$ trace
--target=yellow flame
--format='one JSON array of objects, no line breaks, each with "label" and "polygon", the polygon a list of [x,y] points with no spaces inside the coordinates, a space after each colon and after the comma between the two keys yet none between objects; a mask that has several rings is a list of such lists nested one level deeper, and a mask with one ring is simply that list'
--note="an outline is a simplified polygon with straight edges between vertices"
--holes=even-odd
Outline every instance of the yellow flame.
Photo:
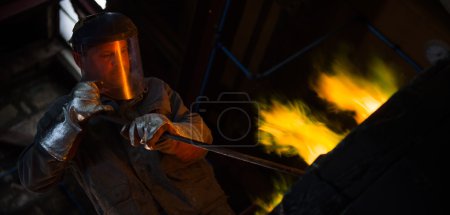
[{"label": "yellow flame", "polygon": [[121,45],[120,41],[115,41],[115,43],[116,53],[118,54],[118,58],[117,60],[119,64],[119,66],[121,77],[123,89],[123,94],[124,92],[125,99],[131,99],[132,97],[128,79],[127,73],[123,62]]},{"label": "yellow flame", "polygon": [[[260,134],[259,142],[270,152],[274,152],[280,155],[285,155],[290,156],[298,154],[304,159],[306,163],[311,164],[320,154],[324,154],[333,149],[336,145],[345,135],[336,133],[327,127],[326,124],[315,119],[310,112],[309,108],[300,100],[283,104],[274,98],[269,105],[261,104],[261,118],[259,126]],[[332,65],[332,71],[328,73],[320,73],[316,83],[313,83],[313,89],[318,93],[319,97],[335,105],[340,110],[351,111],[355,113],[355,119],[359,124],[377,109],[397,90],[396,81],[393,75],[393,70],[378,58],[374,58],[369,64],[371,69],[366,76],[356,75],[350,72],[351,65],[349,61],[344,59],[338,59]]]},{"label": "yellow flame", "polygon": [[[267,151],[287,156],[298,155],[302,157],[306,163],[310,164],[321,154],[325,154],[334,148],[346,134],[339,134],[332,131],[323,123],[316,120],[311,114],[307,106],[301,101],[297,101],[283,104],[275,99],[270,104],[261,107],[261,118],[259,126],[260,134],[260,143],[264,145]],[[317,92],[319,97],[334,105],[339,110],[351,111],[355,113],[354,117],[357,123],[361,123],[364,120],[384,103],[398,88],[394,75],[394,71],[380,59],[374,58],[369,64],[370,71],[364,76],[353,75],[352,65],[348,59],[342,58],[338,58],[332,65],[332,72],[319,74],[317,82],[312,84],[313,89]],[[274,184],[275,188],[274,193],[270,196],[271,200],[265,201],[260,198],[255,200],[255,204],[259,205],[264,210],[258,214],[268,214],[282,199],[287,189],[278,185],[285,183],[281,181]]]},{"label": "yellow flame", "polygon": [[286,104],[282,104],[275,100],[268,106],[263,106],[260,115],[261,119],[259,127],[260,133],[260,143],[266,146],[266,149],[281,155],[295,155],[300,154],[303,159],[310,165],[320,154],[324,154],[333,149],[338,142],[343,138],[343,134],[337,134],[309,114],[309,108],[303,103],[299,101]]},{"label": "yellow flame", "polygon": [[318,93],[319,97],[331,103],[335,104],[338,109],[342,110],[353,111],[355,114],[355,119],[359,124],[364,120],[384,103],[397,89],[396,82],[391,69],[379,59],[377,58],[372,60],[370,68],[372,69],[366,78],[354,75],[349,70],[351,67],[349,62],[344,60],[335,62],[332,66],[333,71],[331,74],[321,73],[317,82],[313,88]]},{"label": "yellow flame", "polygon": [[284,193],[287,192],[293,183],[293,181],[281,176],[277,178],[272,180],[274,189],[276,192],[272,193],[266,200],[259,198],[255,200],[254,204],[258,206],[258,210],[256,210],[255,215],[265,215],[271,212],[282,200],[284,196]]}]

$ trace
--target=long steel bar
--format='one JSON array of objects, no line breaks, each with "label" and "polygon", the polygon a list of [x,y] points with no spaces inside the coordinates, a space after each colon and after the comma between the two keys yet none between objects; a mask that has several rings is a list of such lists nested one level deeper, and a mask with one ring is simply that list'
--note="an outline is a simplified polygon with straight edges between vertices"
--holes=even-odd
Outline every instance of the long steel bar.
[{"label": "long steel bar", "polygon": [[[215,145],[211,145],[191,139],[184,137],[167,133],[162,136],[168,138],[169,138],[199,147],[218,154],[236,159],[257,165],[263,167],[267,168],[281,172],[297,176],[302,176],[305,172],[305,171],[297,168],[285,165],[271,161],[261,158],[249,155],[235,151],[222,147]],[[109,116],[100,116],[101,118],[106,120],[120,125],[125,125],[129,123],[117,117]]]},{"label": "long steel bar", "polygon": [[274,170],[297,176],[302,176],[305,172],[305,171],[294,167],[288,166],[278,163],[257,157],[249,155],[235,151],[225,148],[216,146],[212,147],[210,145],[194,140],[180,136],[169,134],[165,134],[162,136],[193,145],[197,147],[202,148],[215,153],[243,161]]}]

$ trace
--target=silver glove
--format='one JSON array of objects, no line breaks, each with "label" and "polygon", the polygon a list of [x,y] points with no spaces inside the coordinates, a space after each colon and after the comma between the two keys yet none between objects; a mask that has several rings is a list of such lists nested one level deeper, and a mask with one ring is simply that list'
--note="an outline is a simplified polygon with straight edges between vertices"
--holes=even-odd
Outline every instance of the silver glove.
[{"label": "silver glove", "polygon": [[140,144],[144,144],[145,148],[149,150],[159,150],[165,153],[169,154],[173,154],[177,144],[180,144],[176,141],[169,140],[162,143],[157,143],[162,135],[166,132],[177,135],[192,139],[199,141],[203,141],[199,132],[189,123],[174,123],[169,120],[165,115],[156,113],[150,113],[137,118],[128,126],[124,126],[122,129],[122,133],[129,131],[128,132],[128,137],[130,140],[131,145],[136,146]]},{"label": "silver glove", "polygon": [[105,111],[113,111],[113,107],[109,105],[102,105],[100,98],[100,91],[96,83],[92,82],[79,82],[74,88],[72,94],[72,100],[69,104],[69,112],[74,112],[75,116],[73,120],[77,122],[82,122],[87,120],[94,115],[100,112]]},{"label": "silver glove", "polygon": [[81,131],[81,129],[78,125],[71,121],[69,114],[69,112],[66,107],[63,107],[64,121],[56,124],[53,128],[48,131],[40,141],[41,146],[52,156],[56,159],[60,161],[66,160],[70,150],[76,138]]},{"label": "silver glove", "polygon": [[50,129],[47,132],[40,141],[41,146],[51,155],[58,160],[62,161],[66,160],[69,153],[76,138],[81,131],[82,130],[79,123],[84,122],[97,113],[104,111],[112,111],[113,107],[109,105],[102,105],[100,98],[100,90],[94,82],[79,82],[74,88],[72,92],[72,98],[63,108],[64,121],[56,124]]}]

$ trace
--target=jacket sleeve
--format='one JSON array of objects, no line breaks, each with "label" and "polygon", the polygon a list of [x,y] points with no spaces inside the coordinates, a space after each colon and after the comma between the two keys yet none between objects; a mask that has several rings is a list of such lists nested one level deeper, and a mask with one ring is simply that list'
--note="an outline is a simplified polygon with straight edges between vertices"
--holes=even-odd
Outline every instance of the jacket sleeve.
[{"label": "jacket sleeve", "polygon": [[[172,90],[168,84],[164,83],[164,88],[169,98],[170,102],[171,112],[169,118],[172,122],[174,126],[177,135],[185,137],[209,144],[211,144],[213,140],[210,130],[204,122],[201,116],[197,113],[193,113],[189,111],[183,103],[182,99],[176,91]],[[191,161],[195,161],[205,156],[207,151],[198,147],[182,142],[171,140],[176,143],[172,149],[175,155],[182,161],[187,162]]]},{"label": "jacket sleeve", "polygon": [[18,170],[19,178],[23,186],[29,190],[36,192],[44,192],[60,181],[74,153],[78,135],[82,131],[78,125],[71,122],[69,118],[68,113],[64,106],[67,101],[67,97],[60,97],[49,109],[40,120],[37,126],[37,131],[33,143],[26,148],[19,157],[18,164]]}]

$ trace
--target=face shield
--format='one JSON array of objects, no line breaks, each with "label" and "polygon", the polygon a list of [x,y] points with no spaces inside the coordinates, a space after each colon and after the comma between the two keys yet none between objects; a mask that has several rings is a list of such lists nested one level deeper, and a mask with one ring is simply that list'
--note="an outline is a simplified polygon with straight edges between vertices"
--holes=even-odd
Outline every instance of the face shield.
[{"label": "face shield", "polygon": [[97,81],[101,93],[114,99],[121,100],[128,100],[134,98],[143,92],[143,74],[137,36],[136,35],[126,39],[111,41],[102,43],[98,43],[94,45],[82,45],[79,50],[80,58],[80,66],[82,74],[82,81]]}]

